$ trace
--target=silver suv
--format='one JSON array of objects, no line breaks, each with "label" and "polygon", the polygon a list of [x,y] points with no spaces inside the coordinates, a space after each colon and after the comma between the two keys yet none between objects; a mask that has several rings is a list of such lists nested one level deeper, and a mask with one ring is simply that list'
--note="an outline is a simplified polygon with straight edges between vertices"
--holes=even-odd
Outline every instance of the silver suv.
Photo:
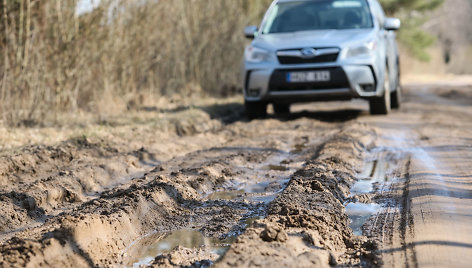
[{"label": "silver suv", "polygon": [[383,9],[377,0],[275,0],[266,13],[260,27],[250,26],[245,28],[245,36],[254,40],[245,48],[243,71],[243,83],[246,113],[250,119],[266,116],[267,112],[267,104],[272,103],[276,114],[290,113],[290,104],[298,102],[326,101],[331,100],[349,100],[355,98],[369,99],[371,114],[388,114],[391,108],[399,108],[401,93],[399,82],[399,56],[394,32],[400,28],[400,20],[393,18],[386,18]]}]

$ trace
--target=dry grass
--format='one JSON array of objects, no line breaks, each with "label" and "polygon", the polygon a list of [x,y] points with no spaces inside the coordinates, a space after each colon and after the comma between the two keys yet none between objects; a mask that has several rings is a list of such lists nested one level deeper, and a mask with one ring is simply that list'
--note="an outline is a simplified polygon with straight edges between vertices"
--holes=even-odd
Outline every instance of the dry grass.
[{"label": "dry grass", "polygon": [[148,141],[156,142],[165,139],[177,139],[176,135],[184,136],[210,132],[219,129],[223,122],[239,118],[243,112],[243,105],[239,96],[228,98],[216,98],[206,97],[193,99],[192,106],[182,106],[176,103],[164,105],[168,108],[146,107],[149,109],[132,110],[119,114],[107,116],[98,120],[88,114],[82,115],[64,114],[59,123],[52,126],[34,127],[16,127],[0,126],[0,155],[10,154],[28,145],[38,144],[50,146],[56,145],[64,141],[80,137],[85,137],[90,141],[97,143],[104,141],[109,142],[118,142],[117,146],[129,147],[133,145],[137,151],[143,145],[149,146]]},{"label": "dry grass", "polygon": [[139,106],[158,102],[164,96],[202,94],[227,95],[234,93],[239,86],[239,68],[245,39],[242,34],[243,27],[259,20],[271,0],[151,0],[143,1],[133,0],[105,1],[91,13],[80,16],[75,15],[76,0],[0,0],[1,21],[0,26],[1,35],[0,44],[1,59],[0,70],[0,111],[4,125],[19,125],[57,122],[65,114],[77,114],[90,113],[99,117],[120,113]]}]

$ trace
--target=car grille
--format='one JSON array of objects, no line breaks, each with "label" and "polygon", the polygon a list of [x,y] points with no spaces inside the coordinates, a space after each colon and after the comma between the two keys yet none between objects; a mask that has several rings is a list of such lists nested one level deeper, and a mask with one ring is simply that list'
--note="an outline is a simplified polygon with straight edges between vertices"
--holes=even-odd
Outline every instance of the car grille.
[{"label": "car grille", "polygon": [[[344,88],[351,88],[347,77],[344,71],[341,67],[331,67],[329,68],[321,68],[299,69],[278,69],[273,72],[270,79],[269,86],[269,91],[292,91],[315,90],[331,89]],[[291,83],[287,81],[287,72],[302,72],[304,71],[330,71],[330,81],[322,82],[311,82],[295,83]]]},{"label": "car grille", "polygon": [[277,52],[278,61],[282,64],[301,64],[318,63],[322,63],[335,62],[340,54],[340,49],[336,48],[318,48],[313,51],[317,54],[311,55],[303,55],[303,49],[299,49],[283,50]]}]

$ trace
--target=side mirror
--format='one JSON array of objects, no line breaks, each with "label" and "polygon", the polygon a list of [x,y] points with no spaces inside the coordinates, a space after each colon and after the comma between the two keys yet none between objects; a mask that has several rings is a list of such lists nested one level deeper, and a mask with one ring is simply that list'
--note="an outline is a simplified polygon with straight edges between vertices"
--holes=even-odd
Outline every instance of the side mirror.
[{"label": "side mirror", "polygon": [[385,29],[391,31],[389,30],[395,31],[400,29],[401,23],[400,19],[396,18],[386,18],[384,22],[384,27]]},{"label": "side mirror", "polygon": [[258,31],[258,27],[256,26],[249,26],[244,29],[244,34],[246,38],[251,39],[255,38],[256,34]]}]

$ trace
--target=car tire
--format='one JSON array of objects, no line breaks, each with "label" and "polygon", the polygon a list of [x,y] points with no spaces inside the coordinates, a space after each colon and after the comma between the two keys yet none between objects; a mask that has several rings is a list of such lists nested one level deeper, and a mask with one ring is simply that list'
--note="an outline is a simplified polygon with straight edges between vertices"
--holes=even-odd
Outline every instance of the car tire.
[{"label": "car tire", "polygon": [[245,109],[247,118],[250,120],[261,118],[263,118],[267,116],[267,103],[263,102],[257,102],[259,101],[253,102],[249,101],[245,101]]},{"label": "car tire", "polygon": [[290,104],[273,104],[273,106],[275,114],[280,115],[289,114],[290,112]]},{"label": "car tire", "polygon": [[396,83],[396,90],[393,92],[391,92],[391,108],[394,109],[399,109],[401,105],[402,97],[402,89],[400,85],[399,77],[398,76]]},{"label": "car tire", "polygon": [[370,113],[373,115],[386,115],[390,112],[391,108],[391,101],[390,86],[391,86],[389,77],[388,72],[388,67],[385,68],[385,73],[386,75],[384,81],[384,91],[382,96],[380,97],[374,97],[369,99]]}]

